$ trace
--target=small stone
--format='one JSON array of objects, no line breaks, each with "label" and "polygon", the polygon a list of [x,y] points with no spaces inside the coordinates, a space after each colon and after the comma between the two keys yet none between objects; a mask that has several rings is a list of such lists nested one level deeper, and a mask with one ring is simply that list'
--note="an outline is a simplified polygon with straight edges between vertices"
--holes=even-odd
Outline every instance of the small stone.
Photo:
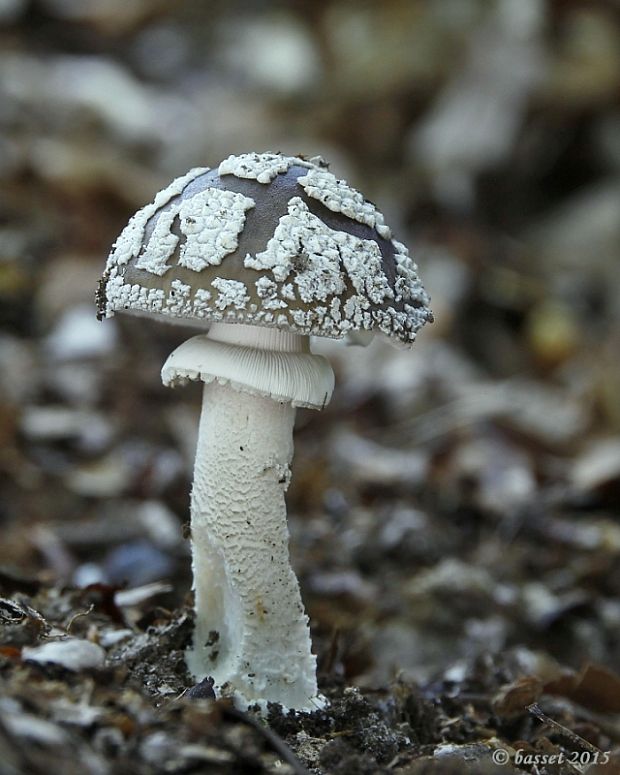
[{"label": "small stone", "polygon": [[215,693],[213,688],[214,684],[214,680],[210,677],[206,677],[196,685],[189,689],[186,695],[188,698],[195,699],[215,699]]}]

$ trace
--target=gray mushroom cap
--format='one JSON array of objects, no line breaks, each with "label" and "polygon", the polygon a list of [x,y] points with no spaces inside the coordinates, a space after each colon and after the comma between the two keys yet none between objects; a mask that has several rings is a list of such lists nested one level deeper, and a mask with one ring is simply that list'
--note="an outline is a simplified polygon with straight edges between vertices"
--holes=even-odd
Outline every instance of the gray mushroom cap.
[{"label": "gray mushroom cap", "polygon": [[273,327],[301,334],[340,338],[352,331],[376,330],[409,344],[421,326],[432,320],[428,297],[417,275],[417,268],[404,245],[393,239],[381,213],[359,193],[329,172],[322,161],[269,153],[231,156],[214,169],[197,168],[172,182],[130,220],[110,252],[97,297],[99,317],[108,317],[119,311],[167,318],[172,321],[207,326],[214,321]]}]

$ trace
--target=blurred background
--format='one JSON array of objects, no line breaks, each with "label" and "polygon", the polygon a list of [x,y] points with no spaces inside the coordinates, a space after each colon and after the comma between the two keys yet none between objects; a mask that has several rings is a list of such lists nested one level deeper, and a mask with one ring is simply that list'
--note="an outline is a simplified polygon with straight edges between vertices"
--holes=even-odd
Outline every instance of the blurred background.
[{"label": "blurred background", "polygon": [[95,583],[145,588],[153,609],[136,626],[186,601],[191,583],[186,526],[200,396],[199,385],[173,390],[162,388],[158,370],[187,332],[133,317],[97,322],[92,297],[111,244],[134,211],[151,200],[158,189],[193,166],[214,165],[231,153],[271,150],[325,156],[337,173],[379,205],[398,239],[408,243],[432,298],[436,322],[422,331],[412,350],[397,350],[379,338],[366,348],[317,341],[337,370],[337,389],[325,412],[299,411],[289,508],[293,553],[322,668],[363,687],[381,686],[398,674],[425,681],[440,674],[457,680],[462,664],[487,654],[515,653],[526,663],[554,662],[578,669],[585,660],[620,668],[620,271],[620,5],[613,0],[356,0],[169,3],[158,0],[0,0],[0,573],[83,587]]}]

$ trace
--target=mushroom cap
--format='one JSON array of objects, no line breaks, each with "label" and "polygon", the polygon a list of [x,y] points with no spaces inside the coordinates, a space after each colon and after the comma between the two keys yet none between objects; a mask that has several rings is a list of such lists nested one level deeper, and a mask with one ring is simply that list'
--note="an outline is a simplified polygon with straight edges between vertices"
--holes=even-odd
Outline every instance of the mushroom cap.
[{"label": "mushroom cap", "polygon": [[228,157],[217,169],[197,168],[178,178],[133,216],[111,250],[97,296],[99,317],[109,317],[118,311],[166,318],[171,321],[208,327],[212,321],[273,327],[300,334],[340,338],[354,331],[378,329],[389,336],[410,344],[421,326],[432,320],[428,296],[417,276],[417,268],[404,245],[393,239],[381,213],[357,191],[335,177],[320,158],[291,157],[276,153],[254,153]]}]

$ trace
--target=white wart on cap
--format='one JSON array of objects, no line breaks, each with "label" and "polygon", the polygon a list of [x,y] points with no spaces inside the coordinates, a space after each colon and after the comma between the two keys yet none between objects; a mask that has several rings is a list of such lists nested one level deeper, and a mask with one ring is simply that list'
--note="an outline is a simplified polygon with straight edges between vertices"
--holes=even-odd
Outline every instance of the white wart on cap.
[{"label": "white wart on cap", "polygon": [[176,180],[130,220],[109,255],[97,298],[100,318],[112,316],[116,311],[163,316],[174,321],[207,325],[211,322],[239,323],[276,328],[298,334],[340,338],[353,331],[376,329],[405,343],[412,343],[422,324],[432,321],[429,299],[417,275],[417,268],[404,245],[393,239],[381,213],[357,191],[332,175],[322,161],[271,153],[230,156],[215,169],[197,168]]}]

